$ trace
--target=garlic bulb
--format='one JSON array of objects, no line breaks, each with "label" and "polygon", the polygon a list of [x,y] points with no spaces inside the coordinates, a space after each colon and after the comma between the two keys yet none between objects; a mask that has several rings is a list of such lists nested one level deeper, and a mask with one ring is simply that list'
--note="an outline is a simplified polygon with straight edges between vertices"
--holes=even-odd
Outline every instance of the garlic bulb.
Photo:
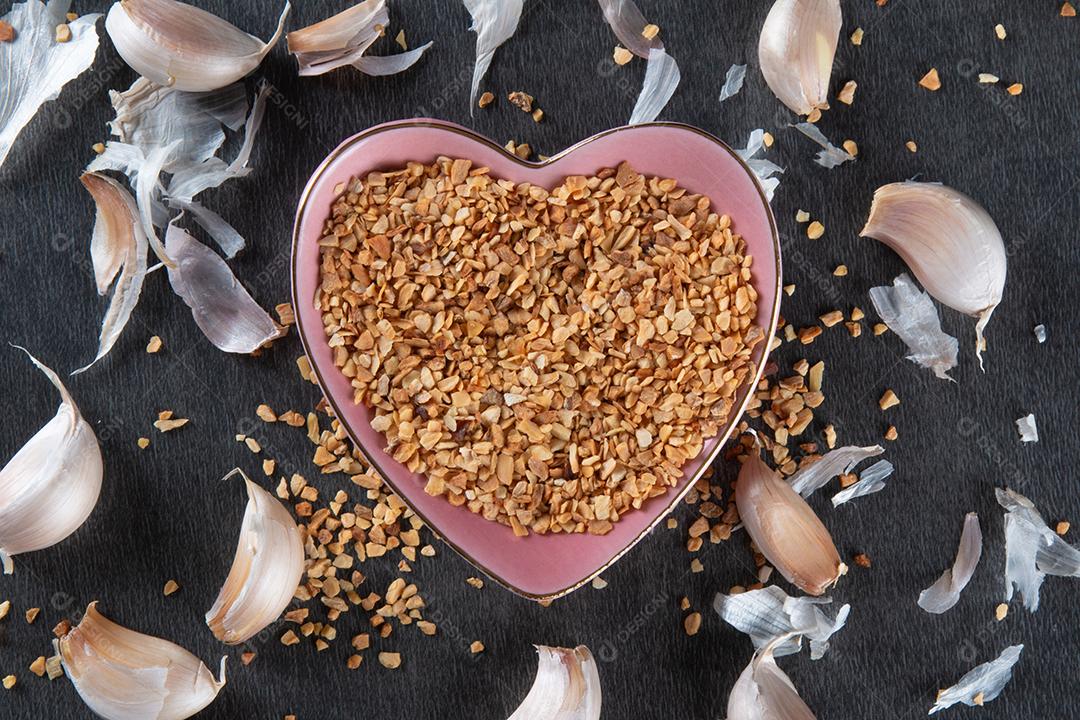
[{"label": "garlic bulb", "polygon": [[0,554],[6,575],[13,572],[10,556],[47,548],[62,541],[82,525],[97,504],[103,476],[103,462],[97,439],[90,424],[83,418],[67,390],[56,374],[20,347],[60,392],[62,401],[54,417],[33,436],[0,471]]},{"label": "garlic bulb", "polygon": [[274,35],[265,43],[213,14],[176,0],[121,0],[113,4],[106,18],[106,29],[123,59],[136,71],[154,83],[182,90],[201,92],[219,89],[248,75],[255,69],[281,36],[291,6],[287,1]]},{"label": "garlic bulb", "polygon": [[230,572],[213,606],[206,616],[206,621],[216,638],[228,644],[238,644],[252,637],[276,620],[291,601],[300,582],[305,566],[303,542],[297,526],[288,510],[268,492],[254,483],[237,468],[225,477],[238,473],[244,478],[249,498],[240,532],[238,546]]},{"label": "garlic bulb", "polygon": [[97,611],[96,602],[90,604],[81,622],[57,642],[64,670],[81,698],[93,712],[106,720],[183,720],[197,713],[211,703],[225,684],[225,657],[221,659],[220,679],[215,679],[210,671],[198,658],[179,646],[165,640],[130,630],[110,621]]},{"label": "garlic bulb", "polygon": [[810,114],[814,110],[828,107],[827,96],[832,67],[842,21],[839,0],[776,0],[765,21],[759,40],[758,52],[761,69],[768,86],[781,102],[800,115]]},{"label": "garlic bulb", "polygon": [[536,646],[539,662],[535,681],[526,697],[508,720],[599,720],[601,709],[601,688],[596,662],[587,647],[582,646],[572,649]]},{"label": "garlic bulb", "polygon": [[1001,235],[996,225],[985,209],[968,196],[942,184],[907,181],[882,186],[876,190],[868,220],[860,234],[881,241],[898,253],[930,295],[951,308],[978,318],[976,351],[982,367],[983,331],[993,311],[1001,301],[1006,275],[1007,258]]},{"label": "garlic bulb", "polygon": [[848,569],[841,561],[830,535],[820,520],[803,498],[761,460],[754,451],[743,465],[738,478],[735,491],[737,509],[748,533],[761,552],[787,580],[811,595],[821,595]]}]

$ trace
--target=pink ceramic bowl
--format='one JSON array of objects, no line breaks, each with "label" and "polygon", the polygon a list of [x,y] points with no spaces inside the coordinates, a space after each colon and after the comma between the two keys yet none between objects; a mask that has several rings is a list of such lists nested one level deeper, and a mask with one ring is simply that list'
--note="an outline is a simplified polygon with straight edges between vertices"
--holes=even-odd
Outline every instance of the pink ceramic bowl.
[{"label": "pink ceramic bowl", "polygon": [[424,492],[425,478],[410,472],[384,452],[384,437],[371,428],[369,409],[353,404],[349,381],[335,368],[319,314],[312,303],[319,284],[319,241],[338,185],[373,170],[402,168],[408,161],[432,162],[439,155],[472,159],[474,166],[488,166],[494,176],[553,188],[567,175],[589,175],[625,160],[642,174],[676,178],[683,187],[710,197],[719,211],[730,215],[754,257],[754,284],[759,294],[757,322],[771,338],[778,318],[781,279],[778,235],[770,208],[751,171],[727,145],[700,129],[675,123],[656,123],[618,128],[595,135],[543,162],[524,162],[491,141],[455,124],[420,118],[375,126],[344,141],[315,170],[300,200],[294,230],[292,257],[293,298],[299,332],[323,391],[354,442],[390,486],[444,541],[490,577],[513,591],[533,599],[551,599],[576,589],[606,569],[651,530],[677,503],[718,454],[740,417],[765,365],[767,341],[759,344],[753,381],[741,390],[737,411],[724,431],[706,443],[702,453],[686,466],[684,480],[664,497],[653,499],[639,511],[627,513],[606,536],[552,534],[516,538],[510,529]]}]

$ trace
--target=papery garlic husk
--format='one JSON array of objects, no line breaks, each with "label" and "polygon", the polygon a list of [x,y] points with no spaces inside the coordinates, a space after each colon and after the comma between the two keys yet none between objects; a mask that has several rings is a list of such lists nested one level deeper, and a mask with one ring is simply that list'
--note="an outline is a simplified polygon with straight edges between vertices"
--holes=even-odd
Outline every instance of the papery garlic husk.
[{"label": "papery garlic husk", "polygon": [[940,614],[952,608],[958,601],[961,593],[972,577],[982,554],[982,534],[977,514],[973,512],[966,515],[958,551],[953,566],[945,571],[934,584],[919,594],[918,605],[929,613]]},{"label": "papery garlic husk", "polygon": [[223,259],[208,247],[171,222],[166,229],[166,248],[176,262],[175,267],[168,268],[169,281],[175,291],[191,309],[193,318],[200,329],[215,347],[226,352],[249,354],[287,333],[287,328],[278,325],[255,301],[237,279]]},{"label": "papery garlic husk", "polygon": [[65,539],[81,526],[96,506],[103,478],[103,461],[97,439],[90,424],[82,417],[77,406],[56,373],[20,347],[60,392],[62,401],[54,417],[33,436],[0,471],[0,554],[6,575],[13,571],[11,556],[50,547]]},{"label": "papery garlic husk", "polygon": [[816,460],[803,464],[801,468],[788,479],[788,484],[803,497],[807,498],[838,475],[851,472],[857,464],[869,458],[882,454],[885,450],[879,445],[864,447],[848,446],[832,449]]},{"label": "papery garlic husk", "polygon": [[832,619],[818,607],[832,602],[830,598],[791,597],[776,585],[729,595],[718,593],[714,600],[713,607],[723,620],[751,638],[755,649],[760,650],[770,647],[773,655],[777,657],[799,653],[804,636],[809,642],[812,660],[820,659],[828,649],[830,638],[844,626],[850,610],[850,605],[843,604]]},{"label": "papery garlic husk", "polygon": [[894,472],[894,466],[887,460],[880,460],[861,472],[858,481],[836,493],[831,500],[834,507],[841,505],[854,499],[864,497],[884,489],[886,485],[885,480]]},{"label": "papery garlic husk", "polygon": [[351,64],[360,58],[381,35],[390,21],[385,0],[365,0],[337,14],[306,27],[289,32],[286,37],[289,51],[297,58],[300,76],[319,75]]},{"label": "papery garlic husk", "polygon": [[739,473],[735,494],[737,509],[747,531],[761,553],[790,582],[811,595],[821,595],[846,571],[828,531],[806,501],[753,451]]},{"label": "papery garlic husk", "polygon": [[983,331],[992,313],[1000,302],[1006,277],[1007,259],[1000,231],[984,208],[967,195],[941,184],[906,181],[882,186],[876,189],[868,220],[860,235],[871,237],[884,243],[898,253],[928,293],[944,304],[958,311],[978,318],[976,329],[976,351],[982,367]]},{"label": "papery garlic husk", "polygon": [[828,107],[827,97],[833,62],[842,22],[842,16],[839,0],[776,0],[765,21],[759,40],[758,55],[762,73],[770,89],[787,107],[800,115],[807,115],[814,110]]},{"label": "papery garlic husk", "polygon": [[268,492],[254,483],[238,468],[225,477],[238,473],[244,478],[248,499],[237,548],[229,574],[212,608],[206,615],[206,622],[216,638],[227,644],[238,644],[251,638],[275,621],[290,603],[299,584],[305,568],[303,540],[296,524],[286,507]]},{"label": "papery garlic husk", "polygon": [[1015,587],[1022,595],[1025,607],[1033,613],[1038,609],[1040,588],[1047,574],[1065,577],[1080,577],[1080,549],[1072,546],[1046,524],[1030,499],[1012,490],[997,488],[995,492],[997,501],[1007,511],[1004,520],[1006,544],[1005,602],[1011,601]]},{"label": "papery garlic husk", "polygon": [[982,705],[997,698],[1011,679],[1013,666],[1019,661],[1024,645],[1015,645],[1006,648],[996,659],[977,666],[963,676],[955,685],[939,691],[935,704],[928,713],[932,714],[958,703],[962,703],[969,706]]},{"label": "papery garlic husk", "polygon": [[136,632],[112,622],[99,613],[95,602],[90,604],[80,623],[56,642],[64,670],[82,699],[93,712],[106,720],[185,720],[211,704],[225,683],[225,657],[221,661],[218,680],[199,659],[183,648],[166,640]]},{"label": "papery garlic husk", "polygon": [[[755,654],[734,685],[729,696],[727,707],[727,720],[815,720],[815,716],[799,695],[791,680],[776,664],[773,653],[773,644]],[[784,642],[784,638],[778,638],[777,643]]]},{"label": "papery garlic husk", "polygon": [[480,84],[487,72],[497,49],[514,35],[519,23],[525,0],[462,0],[472,19],[470,30],[476,33],[476,59],[472,78],[470,96],[470,116],[474,111]]},{"label": "papery garlic husk", "polygon": [[[71,4],[69,0],[51,0],[46,4],[38,0],[28,0],[10,5],[10,11],[0,19],[10,25],[14,33],[12,41],[0,43],[0,167],[4,164],[17,137],[44,103],[57,97],[65,85],[92,66],[99,43],[96,25],[100,13],[88,14],[70,21],[66,16]],[[56,41],[56,28],[64,24],[70,33],[69,41],[61,43]]]},{"label": "papery garlic husk", "polygon": [[539,659],[535,681],[525,699],[508,720],[599,720],[601,711],[601,688],[596,662],[588,648],[582,645],[573,649],[536,646]]},{"label": "papery garlic husk", "polygon": [[109,352],[126,325],[139,299],[147,270],[148,239],[145,233],[134,198],[114,179],[99,173],[84,173],[79,179],[95,201],[96,217],[91,246],[91,252],[99,293],[108,287],[119,272],[109,307],[102,323],[97,354],[90,364],[74,372],[79,373],[88,369]]},{"label": "papery garlic husk", "polygon": [[266,42],[243,31],[219,17],[203,10],[174,0],[121,0],[112,6],[106,18],[106,29],[120,55],[137,72],[158,85],[199,92],[216,90],[239,80],[254,71],[281,36],[291,6],[287,1],[272,38]]}]

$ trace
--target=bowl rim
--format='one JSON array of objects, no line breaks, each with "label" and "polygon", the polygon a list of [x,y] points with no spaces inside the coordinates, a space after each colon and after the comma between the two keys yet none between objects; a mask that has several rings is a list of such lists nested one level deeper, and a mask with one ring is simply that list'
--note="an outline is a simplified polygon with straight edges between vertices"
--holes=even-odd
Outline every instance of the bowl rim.
[{"label": "bowl rim", "polygon": [[[309,210],[308,204],[315,187],[328,167],[354,145],[382,133],[409,127],[426,128],[460,134],[495,150],[522,167],[539,168],[553,164],[582,147],[601,138],[642,128],[659,127],[691,132],[706,139],[734,158],[751,179],[764,208],[769,227],[775,265],[776,285],[773,289],[773,304],[768,314],[768,327],[764,337],[761,354],[744,396],[731,420],[700,468],[681,490],[671,494],[668,502],[642,530],[601,566],[583,578],[559,590],[540,594],[523,590],[489,569],[449,538],[421,512],[412,506],[407,497],[382,469],[377,459],[358,438],[334,397],[326,392],[321,370],[315,362],[310,363],[320,390],[354,445],[384,482],[435,535],[469,563],[507,590],[532,601],[549,601],[565,596],[588,583],[611,567],[659,525],[683,499],[710,468],[734,432],[753,396],[753,392],[764,373],[777,327],[783,286],[780,237],[771,205],[754,173],[745,160],[732,148],[713,134],[690,124],[670,121],[660,121],[614,127],[589,136],[546,158],[536,161],[522,159],[482,134],[452,122],[430,118],[414,118],[378,124],[346,138],[323,159],[312,173],[297,203],[290,253],[290,294],[294,307],[300,307],[297,278],[301,222]],[[306,356],[311,357],[311,343],[324,339],[320,328],[319,338],[308,338],[301,320],[301,314],[297,312],[296,327]]]}]

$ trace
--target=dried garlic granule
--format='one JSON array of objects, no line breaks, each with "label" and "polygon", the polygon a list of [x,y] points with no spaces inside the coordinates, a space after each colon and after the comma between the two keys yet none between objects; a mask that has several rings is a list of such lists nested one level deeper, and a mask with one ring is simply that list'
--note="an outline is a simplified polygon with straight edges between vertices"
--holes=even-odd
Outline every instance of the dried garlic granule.
[{"label": "dried garlic granule", "polygon": [[623,514],[664,493],[682,477],[682,466],[728,421],[739,388],[752,371],[751,351],[765,336],[753,322],[758,307],[744,241],[707,198],[687,192],[673,179],[643,177],[625,163],[591,177],[571,176],[553,190],[497,179],[468,160],[441,158],[433,165],[418,164],[353,181],[333,206],[322,237],[322,282],[318,303],[337,367],[352,381],[356,401],[374,408],[372,426],[387,437],[387,453],[428,480],[425,491],[511,527],[517,535],[551,532],[607,533]]}]

